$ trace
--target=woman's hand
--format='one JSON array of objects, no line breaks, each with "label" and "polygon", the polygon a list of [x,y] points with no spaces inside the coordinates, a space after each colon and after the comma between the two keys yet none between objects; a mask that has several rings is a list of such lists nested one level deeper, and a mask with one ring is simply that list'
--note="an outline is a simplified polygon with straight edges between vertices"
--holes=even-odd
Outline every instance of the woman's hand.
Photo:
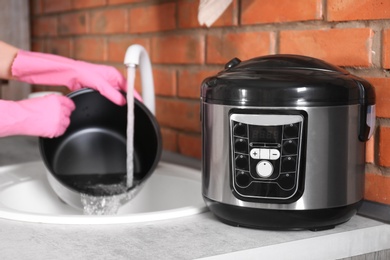
[{"label": "woman's hand", "polygon": [[93,64],[88,62],[78,61],[60,56],[49,54],[19,50],[12,64],[12,74],[13,78],[22,81],[33,84],[66,86],[72,91],[86,87],[94,89],[98,91],[104,96],[116,104],[121,105],[125,104],[126,100],[121,91],[126,91],[126,81],[120,72],[113,67],[104,65]]},{"label": "woman's hand", "polygon": [[66,130],[70,123],[70,118],[71,112],[75,109],[75,105],[73,101],[67,97],[53,94],[47,96],[28,99],[20,101],[12,101],[0,100],[0,137],[15,135],[25,135],[47,137],[51,138],[62,135]]}]

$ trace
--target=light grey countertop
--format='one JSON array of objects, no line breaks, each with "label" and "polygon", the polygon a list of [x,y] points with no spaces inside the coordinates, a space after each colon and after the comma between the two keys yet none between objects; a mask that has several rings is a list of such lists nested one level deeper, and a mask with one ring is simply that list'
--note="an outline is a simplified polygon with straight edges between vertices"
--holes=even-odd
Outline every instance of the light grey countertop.
[{"label": "light grey countertop", "polygon": [[199,258],[224,259],[337,259],[383,250],[390,248],[390,226],[373,220],[358,216],[353,217],[350,221],[331,230],[317,232],[307,231],[273,231],[257,230],[235,227],[224,224],[215,219],[209,211],[202,214],[171,220],[158,221],[146,223],[110,225],[61,225],[30,223],[0,219],[0,251],[1,259],[168,259],[195,259]]}]

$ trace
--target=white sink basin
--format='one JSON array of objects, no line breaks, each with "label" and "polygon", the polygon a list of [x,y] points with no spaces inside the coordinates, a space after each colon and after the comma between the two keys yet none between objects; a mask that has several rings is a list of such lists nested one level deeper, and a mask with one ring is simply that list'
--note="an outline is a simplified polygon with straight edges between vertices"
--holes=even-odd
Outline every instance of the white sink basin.
[{"label": "white sink basin", "polygon": [[66,204],[59,199],[51,188],[46,178],[45,169],[42,161],[22,164],[0,167],[0,218],[30,222],[64,224],[110,224],[144,222],[170,219],[197,214],[205,211],[206,207],[201,196],[201,171],[168,163],[160,162],[155,171],[135,198],[120,208],[118,214],[114,215],[99,216],[83,215],[81,210],[76,209]]}]

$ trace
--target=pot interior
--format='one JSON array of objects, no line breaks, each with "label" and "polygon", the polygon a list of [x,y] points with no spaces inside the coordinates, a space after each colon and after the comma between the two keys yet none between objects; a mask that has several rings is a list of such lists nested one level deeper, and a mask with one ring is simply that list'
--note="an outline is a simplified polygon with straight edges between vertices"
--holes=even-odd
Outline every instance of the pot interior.
[{"label": "pot interior", "polygon": [[[69,96],[76,103],[76,109],[71,116],[71,123],[65,134],[57,138],[40,138],[40,144],[41,154],[46,165],[52,175],[60,182],[69,188],[79,192],[97,196],[120,194],[131,188],[126,186],[127,177],[126,168],[126,159],[127,153],[126,144],[127,116],[127,106],[118,106],[108,100],[95,91],[89,90],[73,92]],[[161,154],[161,136],[159,127],[154,117],[146,107],[140,101],[134,100],[134,176],[133,187],[150,176],[159,161]],[[103,189],[107,185],[111,185],[110,190]],[[116,189],[111,187],[117,185]],[[97,184],[99,188],[95,189]]]}]

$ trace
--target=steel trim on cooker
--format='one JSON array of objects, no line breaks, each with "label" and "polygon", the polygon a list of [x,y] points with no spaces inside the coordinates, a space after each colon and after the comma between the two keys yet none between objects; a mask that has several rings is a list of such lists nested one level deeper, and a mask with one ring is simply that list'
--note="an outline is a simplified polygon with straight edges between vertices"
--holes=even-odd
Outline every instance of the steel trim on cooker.
[{"label": "steel trim on cooker", "polygon": [[[209,158],[202,163],[203,185],[203,195],[207,198],[225,204],[251,208],[285,210],[308,210],[341,207],[359,202],[363,199],[364,189],[364,169],[365,143],[356,141],[358,137],[360,104],[350,105],[322,107],[265,107],[235,106],[213,104],[202,101],[202,126],[203,158]],[[308,115],[307,122],[306,163],[304,181],[304,191],[298,201],[286,203],[275,203],[275,199],[264,202],[245,201],[235,197],[231,189],[231,177],[232,171],[229,116],[231,109],[254,110],[258,111],[269,110],[279,111],[292,110],[304,110]],[[330,137],[329,133],[338,133]]]}]

